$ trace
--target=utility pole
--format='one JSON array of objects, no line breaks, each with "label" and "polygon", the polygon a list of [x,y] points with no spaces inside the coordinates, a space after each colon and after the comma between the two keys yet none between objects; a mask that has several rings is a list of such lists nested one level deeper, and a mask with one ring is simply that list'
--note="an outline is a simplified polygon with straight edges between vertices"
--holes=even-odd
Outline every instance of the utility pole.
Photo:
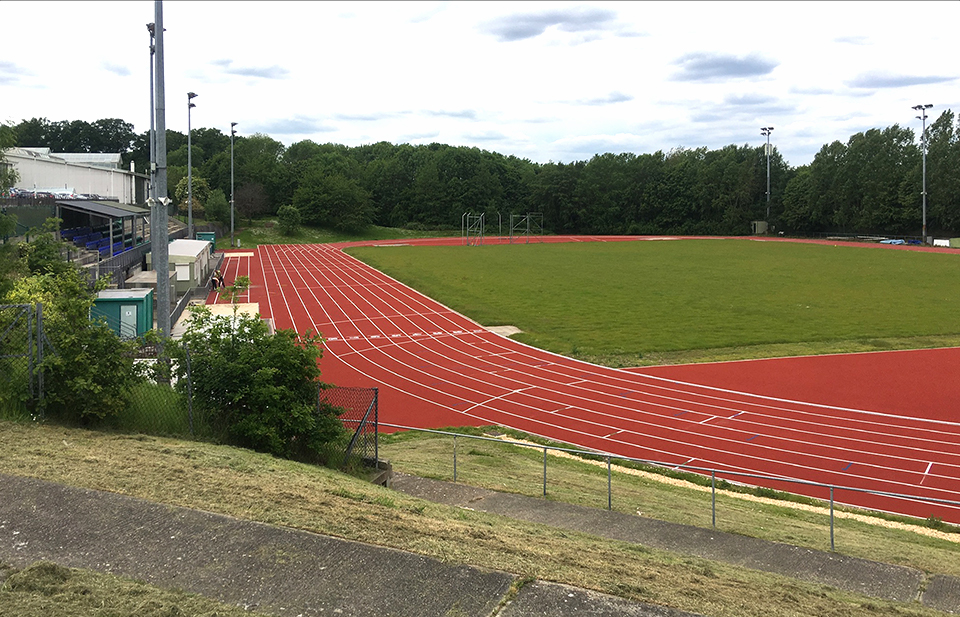
[{"label": "utility pole", "polygon": [[167,181],[165,120],[164,61],[162,0],[155,0],[155,19],[154,26],[155,48],[155,102],[153,111],[156,121],[155,157],[156,179],[151,191],[151,249],[154,269],[157,277],[157,313],[157,328],[162,339],[169,338],[171,334],[171,292],[169,282],[169,247]]}]

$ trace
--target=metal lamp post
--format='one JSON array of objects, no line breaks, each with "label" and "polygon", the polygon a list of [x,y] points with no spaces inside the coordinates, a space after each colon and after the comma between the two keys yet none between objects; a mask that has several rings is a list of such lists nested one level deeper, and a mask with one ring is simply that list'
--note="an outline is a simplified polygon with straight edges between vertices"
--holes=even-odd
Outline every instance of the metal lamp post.
[{"label": "metal lamp post", "polygon": [[761,135],[766,136],[767,138],[766,150],[767,166],[767,180],[766,199],[767,203],[766,214],[766,219],[769,223],[770,215],[770,202],[771,198],[770,177],[770,157],[771,153],[770,146],[770,136],[775,127],[761,127]]},{"label": "metal lamp post", "polygon": [[154,73],[155,51],[156,53],[155,40],[155,23],[146,24],[150,37],[150,118],[149,141],[149,174],[150,180],[148,197],[157,198],[155,190],[156,178],[156,157],[155,134],[155,103],[154,88],[155,84]]},{"label": "metal lamp post", "polygon": [[191,110],[196,106],[191,100],[198,95],[192,92],[187,92],[188,100],[188,238],[194,239],[194,227],[192,209],[192,139]]},{"label": "metal lamp post", "polygon": [[922,120],[922,132],[921,136],[922,158],[922,244],[927,245],[927,224],[926,220],[927,204],[926,179],[926,134],[925,125],[927,117],[926,110],[934,106],[931,104],[919,104],[911,108],[921,113],[921,115],[916,117]]},{"label": "metal lamp post", "polygon": [[231,122],[231,196],[230,200],[231,216],[231,248],[235,247],[234,240],[234,138],[236,134],[235,127],[238,124],[235,122]]}]

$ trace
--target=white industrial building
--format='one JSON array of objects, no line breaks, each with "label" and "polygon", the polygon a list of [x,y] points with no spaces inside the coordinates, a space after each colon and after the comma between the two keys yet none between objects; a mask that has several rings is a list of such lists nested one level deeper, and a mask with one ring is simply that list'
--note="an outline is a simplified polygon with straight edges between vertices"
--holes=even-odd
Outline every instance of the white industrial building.
[{"label": "white industrial building", "polygon": [[121,204],[143,204],[146,200],[149,177],[144,174],[137,174],[133,169],[125,170],[121,168],[121,155],[109,153],[51,153],[49,148],[15,148],[4,149],[5,162],[20,175],[13,188],[30,193],[47,194],[59,199],[81,199],[87,197],[111,201],[115,200]]}]

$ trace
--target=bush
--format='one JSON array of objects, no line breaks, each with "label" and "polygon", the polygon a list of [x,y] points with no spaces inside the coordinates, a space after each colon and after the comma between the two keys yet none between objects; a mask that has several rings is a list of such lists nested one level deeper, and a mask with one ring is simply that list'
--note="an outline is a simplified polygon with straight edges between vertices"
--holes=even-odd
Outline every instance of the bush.
[{"label": "bush", "polygon": [[94,289],[90,289],[85,274],[72,263],[60,261],[58,253],[49,253],[48,234],[42,233],[32,242],[21,247],[30,272],[16,280],[1,302],[16,304],[43,304],[44,334],[54,352],[45,354],[39,369],[44,373],[44,393],[43,408],[38,411],[72,422],[86,424],[115,416],[127,407],[130,389],[142,379],[132,360],[134,344],[122,341],[109,327],[99,322],[91,322],[89,314],[97,292],[109,283],[106,277],[100,279]]},{"label": "bush", "polygon": [[298,233],[301,223],[301,215],[299,210],[295,207],[291,205],[284,205],[278,211],[278,220],[280,229],[283,234],[287,236],[292,236]]},{"label": "bush", "polygon": [[[333,408],[317,404],[319,388],[323,387],[317,362],[320,356],[319,339],[309,334],[302,336],[291,330],[281,330],[271,336],[266,324],[257,317],[234,312],[233,316],[213,316],[206,306],[193,307],[189,327],[180,342],[170,345],[170,351],[177,361],[174,366],[178,389],[186,390],[188,364],[195,413],[221,438],[238,446],[306,462],[323,462],[326,444],[338,439],[344,430]],[[237,283],[242,287],[246,282],[242,276]]]}]

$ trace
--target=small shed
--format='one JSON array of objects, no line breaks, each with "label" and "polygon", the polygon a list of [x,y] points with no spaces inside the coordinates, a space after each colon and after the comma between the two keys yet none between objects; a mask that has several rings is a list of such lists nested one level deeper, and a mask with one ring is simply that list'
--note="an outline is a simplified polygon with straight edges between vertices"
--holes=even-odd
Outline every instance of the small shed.
[{"label": "small shed", "polygon": [[99,292],[91,311],[91,319],[103,318],[109,326],[122,338],[127,339],[141,336],[153,328],[154,315],[153,304],[153,290],[148,288],[142,289],[109,289]]},{"label": "small shed", "polygon": [[[190,289],[196,287],[204,287],[209,279],[214,262],[210,251],[211,243],[207,241],[184,239],[176,239],[168,245],[168,258],[170,271],[175,274],[174,290],[177,296],[181,296]],[[148,266],[153,269],[152,252],[148,257]]]}]

